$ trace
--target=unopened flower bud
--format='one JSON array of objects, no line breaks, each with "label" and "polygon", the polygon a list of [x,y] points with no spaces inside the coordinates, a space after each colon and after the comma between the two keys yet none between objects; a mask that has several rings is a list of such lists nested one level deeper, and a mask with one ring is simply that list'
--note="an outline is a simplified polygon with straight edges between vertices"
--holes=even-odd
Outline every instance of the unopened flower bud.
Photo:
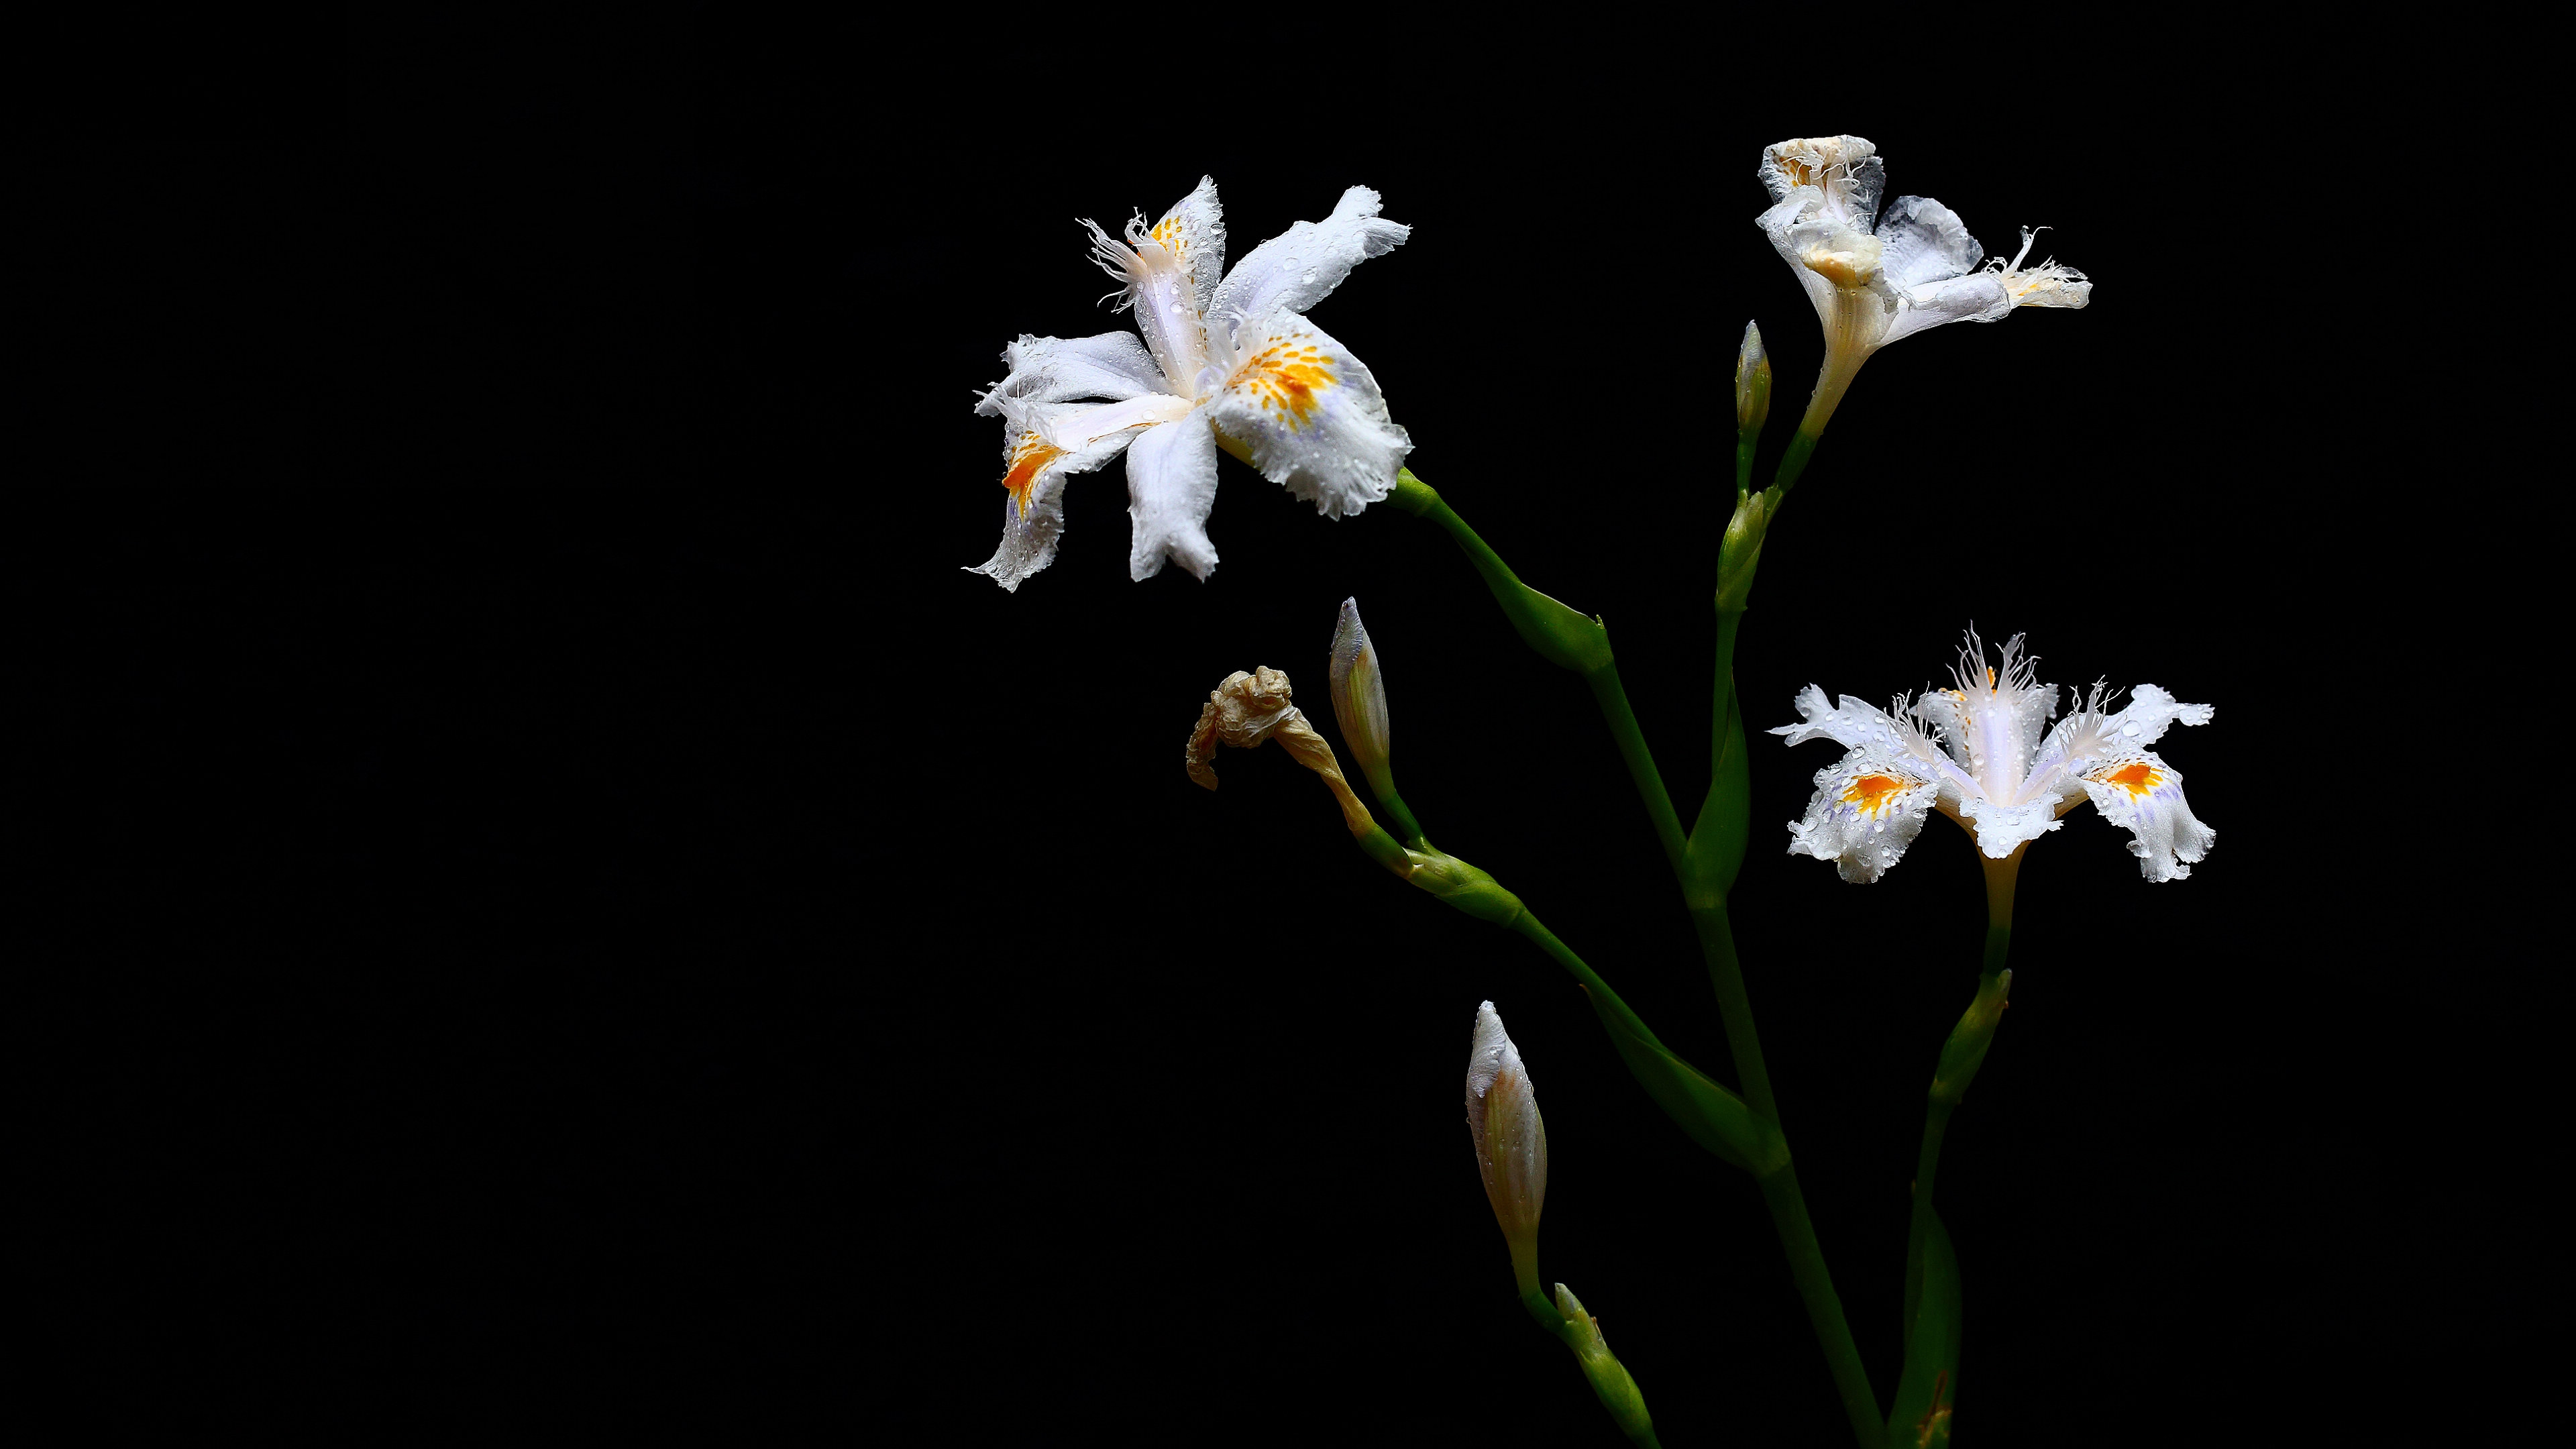
[{"label": "unopened flower bud", "polygon": [[1355,765],[1374,782],[1387,768],[1390,755],[1390,721],[1379,660],[1353,598],[1342,603],[1331,649],[1330,693],[1337,722]]},{"label": "unopened flower bud", "polygon": [[1189,779],[1213,791],[1219,784],[1211,763],[1218,745],[1249,749],[1274,739],[1301,764],[1321,776],[1334,795],[1354,836],[1376,831],[1375,821],[1347,784],[1329,745],[1292,704],[1292,686],[1284,672],[1260,666],[1255,671],[1230,673],[1212,693],[1186,745],[1185,762]]},{"label": "unopened flower bud", "polygon": [[1516,1282],[1524,1298],[1537,1293],[1536,1238],[1546,1188],[1547,1154],[1545,1130],[1527,1071],[1490,1000],[1481,1004],[1476,1017],[1465,1094],[1467,1122],[1488,1198],[1510,1251]]},{"label": "unopened flower bud", "polygon": [[1772,382],[1771,366],[1757,324],[1748,322],[1739,350],[1735,375],[1735,400],[1740,434],[1758,433],[1766,421]]},{"label": "unopened flower bud", "polygon": [[1566,1284],[1555,1284],[1556,1303],[1567,1324],[1565,1340],[1575,1354],[1601,1403],[1624,1433],[1636,1444],[1655,1443],[1650,1415],[1634,1379],[1607,1346],[1596,1319],[1587,1313]]},{"label": "unopened flower bud", "polygon": [[1391,769],[1390,721],[1379,656],[1357,610],[1355,598],[1343,601],[1331,647],[1329,683],[1335,714],[1346,746],[1401,840],[1416,848],[1424,847],[1422,830],[1395,789]]},{"label": "unopened flower bud", "polygon": [[1746,604],[1770,518],[1773,500],[1769,490],[1742,495],[1726,526],[1721,539],[1717,608],[1722,612],[1740,611]]}]

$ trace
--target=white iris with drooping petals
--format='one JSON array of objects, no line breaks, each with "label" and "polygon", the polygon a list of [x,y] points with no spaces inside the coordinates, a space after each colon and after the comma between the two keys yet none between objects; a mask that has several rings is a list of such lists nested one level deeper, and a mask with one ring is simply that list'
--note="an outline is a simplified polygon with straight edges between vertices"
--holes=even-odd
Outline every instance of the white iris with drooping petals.
[{"label": "white iris with drooping petals", "polygon": [[1875,350],[1922,330],[1953,321],[1995,322],[2021,306],[2080,308],[2088,305],[2091,285],[2082,273],[2049,260],[2024,269],[2036,230],[2024,230],[2021,251],[2009,261],[1997,256],[1980,268],[1981,246],[1951,209],[1928,197],[1900,196],[1879,215],[1885,165],[1870,141],[1849,135],[1788,140],[1765,148],[1758,174],[1774,203],[1757,221],[1808,293],[1823,324],[1827,350],[1807,431],[1819,428],[1853,375]]},{"label": "white iris with drooping petals", "polygon": [[1379,217],[1379,193],[1354,185],[1322,223],[1299,222],[1225,269],[1226,237],[1214,183],[1205,179],[1152,228],[1132,218],[1121,243],[1087,220],[1095,259],[1120,285],[1119,310],[1134,309],[1139,331],[1072,339],[1024,336],[1006,350],[1007,376],[981,396],[977,411],[1004,418],[1006,511],[1001,545],[979,571],[1010,590],[1052,561],[1063,526],[1062,494],[1068,478],[1126,453],[1131,507],[1130,578],[1150,578],[1168,558],[1204,581],[1218,560],[1205,528],[1216,490],[1220,445],[1331,518],[1351,515],[1386,497],[1411,446],[1368,368],[1304,316],[1359,263],[1404,243],[1410,228]]},{"label": "white iris with drooping petals", "polygon": [[1885,713],[1848,695],[1836,706],[1812,683],[1795,700],[1803,722],[1771,730],[1793,744],[1824,737],[1846,746],[1846,756],[1814,776],[1816,790],[1803,820],[1790,824],[1790,851],[1834,861],[1845,881],[1872,882],[1900,858],[1934,808],[1966,827],[1985,856],[2001,861],[2036,837],[2059,828],[2060,817],[2089,799],[2108,819],[2133,833],[2132,851],[2150,882],[2184,878],[2211,846],[2216,832],[2194,817],[2183,795],[2181,774],[2148,749],[2175,723],[2205,725],[2215,713],[2209,704],[2183,704],[2155,684],[2138,684],[2125,708],[2106,713],[2106,691],[2096,684],[2074,712],[2051,728],[2059,687],[2039,683],[2018,635],[2004,646],[1999,667],[1984,664],[1984,647],[1971,630],[1951,689],[1896,700]]}]

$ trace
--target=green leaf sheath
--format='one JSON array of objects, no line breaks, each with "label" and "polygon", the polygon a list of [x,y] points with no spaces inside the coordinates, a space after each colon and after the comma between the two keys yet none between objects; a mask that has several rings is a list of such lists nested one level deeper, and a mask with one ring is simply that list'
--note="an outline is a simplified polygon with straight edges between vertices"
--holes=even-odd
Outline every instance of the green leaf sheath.
[{"label": "green leaf sheath", "polygon": [[1906,1361],[1884,1432],[1887,1449],[1929,1449],[1949,1443],[1952,1407],[1955,1403],[1962,1326],[1960,1276],[1953,1247],[1945,1228],[1918,1187],[1916,1217],[1922,1226],[1909,1253],[1906,1313]]},{"label": "green leaf sheath", "polygon": [[[1960,1334],[1959,1276],[1954,1251],[1935,1207],[1937,1168],[1947,1126],[1986,1057],[2007,1003],[2013,972],[1999,967],[2009,938],[2010,880],[2019,852],[2003,866],[2004,891],[1990,894],[1990,904],[1999,900],[2006,919],[1990,924],[1985,955],[1990,970],[1981,976],[1978,992],[1943,1045],[1927,1096],[1926,1120],[1914,1183],[1903,1300],[1906,1357],[1887,1427],[1890,1446],[1947,1443],[1957,1378]],[[1997,875],[1990,862],[1990,885]]]}]

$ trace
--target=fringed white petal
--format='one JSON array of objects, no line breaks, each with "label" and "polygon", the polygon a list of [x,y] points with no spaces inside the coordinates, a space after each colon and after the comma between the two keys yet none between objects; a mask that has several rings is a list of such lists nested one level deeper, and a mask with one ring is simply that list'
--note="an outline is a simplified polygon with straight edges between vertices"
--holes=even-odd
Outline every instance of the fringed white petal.
[{"label": "fringed white petal", "polygon": [[2091,283],[2081,271],[2049,259],[2027,269],[2023,266],[2039,229],[2024,229],[2021,249],[2010,262],[1996,257],[1990,268],[2015,307],[2024,306],[2076,309],[2089,305]]},{"label": "fringed white petal", "polygon": [[1194,311],[1203,317],[1224,271],[1227,237],[1213,177],[1204,177],[1192,193],[1170,208],[1149,232],[1149,238],[1171,252],[1188,286]]},{"label": "fringed white petal", "polygon": [[1217,450],[1215,438],[1202,413],[1181,420],[1147,429],[1130,446],[1127,463],[1131,500],[1130,579],[1141,581],[1158,573],[1167,557],[1204,582],[1218,560],[1204,529],[1217,490]]},{"label": "fringed white petal", "polygon": [[1891,204],[1875,232],[1884,245],[1883,267],[1891,285],[1904,290],[1964,275],[1976,269],[1985,252],[1954,211],[1933,199],[1906,195]]},{"label": "fringed white petal", "polygon": [[1970,796],[1962,800],[1955,809],[1956,818],[1966,827],[1983,855],[2001,860],[2026,843],[2060,827],[2058,802],[2053,799],[2001,803],[1989,797]]},{"label": "fringed white petal", "polygon": [[2141,860],[2142,873],[2150,883],[2185,878],[2214,842],[2215,831],[2194,817],[2184,796],[2180,774],[2151,752],[2139,749],[2122,761],[2092,771],[2081,777],[2084,790],[2105,817],[2134,835],[2129,850]]},{"label": "fringed white petal", "polygon": [[1803,819],[1789,824],[1789,851],[1833,861],[1845,882],[1872,883],[1899,859],[1919,833],[1942,792],[1934,779],[1914,768],[1911,759],[1864,746],[1814,775],[1815,790]]},{"label": "fringed white petal", "polygon": [[1255,329],[1268,325],[1279,311],[1306,312],[1337,287],[1359,261],[1384,254],[1405,241],[1411,228],[1377,216],[1382,200],[1377,192],[1363,185],[1348,188],[1331,214],[1320,223],[1302,221],[1247,253],[1219,284],[1205,311],[1210,322]]},{"label": "fringed white petal", "polygon": [[2102,721],[2103,736],[2140,748],[2155,744],[2176,721],[2190,728],[2209,723],[2214,716],[2214,706],[2207,704],[2182,704],[2173,694],[2151,683],[2143,683],[2132,689],[2129,705]]},{"label": "fringed white petal", "polygon": [[[1835,287],[1827,278],[1809,269],[1802,258],[1820,235],[1829,235],[1830,229],[1815,230],[1807,220],[1821,208],[1821,193],[1811,186],[1798,190],[1757,216],[1757,223],[1807,293],[1830,337],[1834,325]],[[1802,228],[1810,228],[1803,236]]]},{"label": "fringed white petal", "polygon": [[1884,184],[1884,160],[1876,155],[1873,143],[1855,135],[1792,139],[1766,147],[1756,173],[1776,204],[1802,188],[1816,188],[1819,203],[1831,218],[1861,233],[1871,231]]},{"label": "fringed white petal", "polygon": [[990,576],[1007,591],[1015,592],[1020,583],[1052,562],[1063,527],[1062,494],[1070,475],[1097,469],[1129,446],[1135,424],[1107,428],[1111,414],[1136,411],[1137,401],[1100,406],[1066,403],[1031,404],[996,393],[1002,399],[993,409],[1004,414],[1005,511],[1001,540],[991,559],[968,570]]},{"label": "fringed white petal", "polygon": [[1387,495],[1411,445],[1407,431],[1391,422],[1383,394],[1370,371],[1340,343],[1302,316],[1282,311],[1265,327],[1237,331],[1231,339],[1237,361],[1211,409],[1216,428],[1245,448],[1254,467],[1330,518],[1355,514]]},{"label": "fringed white petal", "polygon": [[1117,400],[1174,392],[1139,338],[1125,331],[1074,339],[1023,335],[1005,350],[1006,376],[979,400],[978,414],[1001,416],[1007,403],[1046,404],[1086,398]]},{"label": "fringed white petal", "polygon": [[1783,736],[1791,747],[1816,738],[1827,738],[1850,749],[1870,752],[1877,757],[1903,760],[1908,770],[1952,789],[1975,789],[1975,782],[1909,717],[1903,700],[1895,713],[1882,711],[1850,695],[1833,704],[1819,686],[1810,683],[1794,699],[1803,720],[1797,724],[1771,728],[1770,733]]},{"label": "fringed white petal", "polygon": [[1899,306],[1877,342],[1882,347],[1930,328],[1958,321],[1994,322],[2009,314],[2014,304],[1994,274],[1981,273],[1929,283],[1898,294]]}]

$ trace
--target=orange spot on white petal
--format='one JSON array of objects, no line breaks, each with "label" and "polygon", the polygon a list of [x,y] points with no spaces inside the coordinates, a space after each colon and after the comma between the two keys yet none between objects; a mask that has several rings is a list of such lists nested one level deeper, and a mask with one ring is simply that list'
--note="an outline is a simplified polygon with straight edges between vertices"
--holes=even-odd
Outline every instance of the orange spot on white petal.
[{"label": "orange spot on white petal", "polygon": [[1047,464],[1062,456],[1064,451],[1043,442],[1033,432],[1021,436],[1011,455],[1011,466],[1001,484],[1010,492],[1019,513],[1024,515],[1029,507],[1029,495],[1039,474]]},{"label": "orange spot on white petal", "polygon": [[2129,764],[2100,778],[2103,783],[2117,785],[2128,791],[2133,800],[2155,789],[2162,782],[2163,774],[2141,760]]},{"label": "orange spot on white petal", "polygon": [[1282,414],[1291,428],[1303,427],[1321,407],[1321,394],[1338,384],[1338,378],[1317,349],[1272,338],[1269,346],[1249,360],[1238,372],[1232,384],[1239,394],[1259,404],[1265,411]]},{"label": "orange spot on white petal", "polygon": [[1844,802],[1858,805],[1864,814],[1879,814],[1911,788],[1909,782],[1888,775],[1873,773],[1862,775],[1848,785],[1841,798]]}]

